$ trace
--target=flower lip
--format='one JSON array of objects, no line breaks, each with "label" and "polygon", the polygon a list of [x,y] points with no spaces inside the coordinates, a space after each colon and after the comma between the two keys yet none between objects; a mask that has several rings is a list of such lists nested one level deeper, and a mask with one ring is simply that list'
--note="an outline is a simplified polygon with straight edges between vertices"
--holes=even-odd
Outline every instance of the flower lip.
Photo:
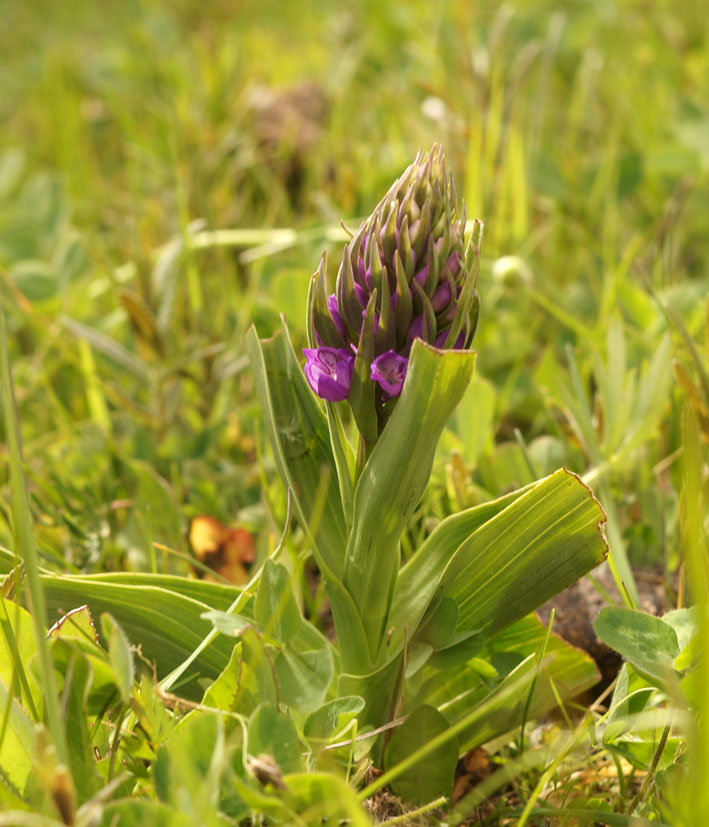
[{"label": "flower lip", "polygon": [[345,400],[349,394],[354,364],[354,354],[346,349],[323,346],[316,348],[302,350],[307,359],[304,371],[307,381],[314,392],[323,399],[333,402]]},{"label": "flower lip", "polygon": [[388,396],[392,397],[400,394],[407,372],[409,360],[390,349],[373,360],[371,366],[371,379],[378,383]]}]

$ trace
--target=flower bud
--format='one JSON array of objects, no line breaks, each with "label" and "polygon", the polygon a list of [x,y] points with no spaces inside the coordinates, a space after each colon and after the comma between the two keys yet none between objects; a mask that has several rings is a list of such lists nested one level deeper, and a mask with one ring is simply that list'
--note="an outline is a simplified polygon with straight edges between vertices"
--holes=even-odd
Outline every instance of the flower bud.
[{"label": "flower bud", "polygon": [[[455,192],[440,146],[435,145],[425,156],[420,153],[362,224],[345,247],[333,290],[328,288],[324,259],[311,284],[309,311],[309,339],[320,346],[318,350],[356,354],[352,372],[352,393],[343,395],[345,370],[340,373],[338,398],[348,398],[361,433],[380,431],[392,407],[388,402],[401,393],[411,346],[417,337],[443,350],[468,348],[474,335],[480,302],[475,288],[478,270],[482,225],[476,221],[468,245],[464,241],[466,218],[464,206],[459,217]],[[328,394],[332,394],[333,373],[318,373],[318,380]],[[309,378],[315,392],[324,397]]]}]

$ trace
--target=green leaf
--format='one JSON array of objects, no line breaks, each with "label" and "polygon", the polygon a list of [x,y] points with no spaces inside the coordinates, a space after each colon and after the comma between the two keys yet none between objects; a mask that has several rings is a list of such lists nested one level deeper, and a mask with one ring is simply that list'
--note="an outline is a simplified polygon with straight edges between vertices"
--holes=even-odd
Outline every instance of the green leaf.
[{"label": "green leaf", "polygon": [[361,696],[349,695],[339,697],[329,701],[308,716],[303,727],[303,732],[306,738],[314,740],[326,740],[337,734],[354,718],[364,709],[364,700]]},{"label": "green leaf", "polygon": [[274,706],[264,703],[255,710],[248,723],[248,751],[250,755],[255,756],[266,754],[273,757],[283,773],[299,772],[302,768],[302,747],[293,721],[285,714],[276,710]]},{"label": "green leaf", "polygon": [[467,662],[479,652],[484,642],[484,636],[478,631],[462,632],[449,646],[435,651],[429,661],[430,665],[437,669],[446,669],[455,666],[462,665]]},{"label": "green leaf", "polygon": [[283,565],[275,563],[268,558],[264,564],[254,606],[255,617],[260,627],[266,635],[285,643],[297,633],[302,621],[299,609],[296,603],[292,590],[290,573]]},{"label": "green leaf", "polygon": [[288,644],[275,654],[274,664],[279,683],[282,702],[306,715],[323,703],[334,675],[334,665],[332,649],[327,640],[309,623],[303,621],[297,634],[290,640]]},{"label": "green leaf", "polygon": [[361,731],[366,725],[379,726],[388,719],[391,711],[392,699],[397,684],[403,657],[399,655],[386,663],[378,669],[370,673],[362,675],[343,673],[339,676],[337,687],[339,696],[352,695],[358,695],[365,699],[365,708],[360,716],[359,725]]},{"label": "green leaf", "polygon": [[243,715],[249,715],[260,703],[265,702],[277,705],[279,697],[279,679],[275,673],[271,656],[262,640],[254,629],[248,628],[241,633],[241,657],[239,663],[239,671],[237,681],[237,690],[231,705],[231,709]]},{"label": "green leaf", "polygon": [[[246,336],[247,349],[266,426],[279,472],[286,486],[291,490],[300,522],[312,535],[319,555],[333,575],[342,577],[346,539],[345,521],[337,485],[337,469],[330,444],[327,420],[305,379],[285,329],[270,339],[259,340],[253,327]],[[325,491],[320,488],[325,479]]]},{"label": "green leaf", "polygon": [[[151,586],[160,588],[206,604],[212,608],[226,610],[241,593],[241,589],[234,586],[207,580],[195,579],[182,576],[162,574],[154,574],[142,572],[112,572],[92,575],[81,575],[86,581],[118,585],[139,586]],[[93,587],[89,586],[89,593]]]},{"label": "green leaf", "polygon": [[[174,591],[154,585],[143,585],[144,579],[138,575],[116,579],[63,575],[45,575],[41,578],[45,590],[49,624],[75,606],[87,604],[94,617],[107,611],[114,617],[134,645],[140,645],[144,656],[155,663],[160,677],[168,674],[190,656],[212,630],[212,624],[201,616],[213,607]],[[190,681],[180,686],[180,694],[191,700],[199,700],[203,692],[196,680],[200,677],[216,679],[228,662],[234,643],[227,637],[218,635],[200,654],[195,662]]]},{"label": "green leaf", "polygon": [[[458,746],[456,737],[452,739],[405,770],[390,783],[395,793],[401,796],[405,802],[416,805],[422,805],[441,796],[451,797],[456,764],[458,757]],[[449,723],[437,709],[423,704],[412,711],[403,725],[396,729],[385,752],[386,765],[389,770],[400,762],[410,758],[422,746],[448,729]]]},{"label": "green leaf", "polygon": [[34,767],[37,761],[35,725],[23,708],[11,694],[4,682],[0,679],[0,707],[3,711],[2,720],[3,739],[0,745],[0,774],[7,785],[19,796],[26,798],[38,792]]},{"label": "green leaf", "polygon": [[457,549],[441,576],[437,594],[454,598],[459,608],[458,631],[477,630],[488,636],[526,615],[604,560],[608,548],[603,533],[604,512],[590,490],[578,477],[563,468],[534,486],[478,529]]},{"label": "green leaf", "polygon": [[[344,581],[346,588],[356,598],[368,640],[372,662],[376,662],[385,636],[384,631],[395,579],[399,568],[399,542],[402,531],[413,513],[428,482],[438,439],[448,418],[463,394],[472,374],[476,355],[470,351],[440,351],[416,339],[412,349],[406,382],[393,413],[365,465],[355,491],[352,531],[347,545]],[[362,653],[350,651],[342,646],[343,667],[348,671],[363,664]]]},{"label": "green leaf", "polygon": [[59,282],[56,273],[52,267],[41,261],[25,260],[15,265],[11,271],[11,277],[17,287],[30,302],[40,302],[50,300],[56,296]]},{"label": "green leaf", "polygon": [[677,632],[670,624],[659,618],[632,609],[615,607],[606,607],[600,613],[595,622],[596,633],[604,643],[618,652],[655,685],[663,688],[674,674],[673,662],[680,652]]},{"label": "green leaf", "polygon": [[11,693],[20,699],[23,707],[35,720],[39,720],[39,714],[42,707],[42,693],[40,685],[28,667],[36,655],[37,649],[30,614],[18,604],[0,597],[0,680]]},{"label": "green leaf", "polygon": [[448,597],[443,597],[424,620],[416,636],[416,640],[430,644],[433,649],[442,649],[451,643],[457,625],[459,613],[456,601]]},{"label": "green leaf", "polygon": [[[307,824],[339,824],[344,822],[353,827],[371,827],[371,821],[360,805],[356,793],[351,786],[335,774],[323,772],[309,772],[283,776],[288,791],[283,794],[292,808],[298,813],[307,817]],[[289,823],[296,823],[294,818]]]},{"label": "green leaf", "polygon": [[[465,664],[440,671],[427,664],[424,668],[420,687],[407,701],[407,707],[424,703],[438,707],[451,725],[473,715],[459,737],[461,750],[471,749],[508,732],[520,725],[532,682],[536,678],[528,712],[528,720],[546,713],[557,706],[559,698],[573,697],[598,682],[598,670],[590,657],[553,634],[549,636],[544,661],[537,672],[537,656],[546,638],[546,628],[535,615],[529,615],[491,638],[480,652],[480,656]],[[502,675],[496,679],[493,664]]]},{"label": "green leaf", "polygon": [[71,770],[79,802],[83,803],[96,793],[100,785],[100,779],[96,769],[97,765],[92,746],[87,711],[93,675],[90,659],[80,650],[78,643],[67,640],[57,640],[52,647],[55,665],[61,665],[63,674],[59,688],[64,714],[64,719]]},{"label": "green leaf", "polygon": [[184,717],[172,731],[164,744],[159,750],[154,766],[155,791],[162,802],[178,808],[190,816],[193,824],[202,824],[209,827],[223,823],[217,814],[215,804],[219,799],[221,771],[226,765],[223,730],[220,716],[195,709]]},{"label": "green leaf", "polygon": [[110,662],[115,675],[122,700],[126,703],[130,702],[135,670],[134,671],[133,653],[128,640],[122,629],[110,614],[104,613],[101,618],[102,630],[108,642],[108,647]]},{"label": "green leaf", "polygon": [[239,684],[241,657],[241,647],[235,646],[228,662],[223,671],[204,693],[202,703],[207,706],[232,712]]},{"label": "green leaf", "polygon": [[673,628],[677,635],[680,652],[682,652],[699,632],[700,612],[700,606],[692,606],[692,607],[673,610],[668,612],[663,615],[662,620]]},{"label": "green leaf", "polygon": [[407,652],[406,669],[404,675],[407,680],[411,679],[424,665],[430,658],[433,653],[433,647],[429,643],[414,641],[408,649]]},{"label": "green leaf", "polygon": [[410,560],[400,571],[396,581],[389,622],[394,629],[389,649],[391,653],[403,645],[405,628],[408,636],[413,635],[435,592],[445,567],[461,544],[481,526],[521,496],[528,487],[487,503],[466,510],[446,518],[437,526]]}]

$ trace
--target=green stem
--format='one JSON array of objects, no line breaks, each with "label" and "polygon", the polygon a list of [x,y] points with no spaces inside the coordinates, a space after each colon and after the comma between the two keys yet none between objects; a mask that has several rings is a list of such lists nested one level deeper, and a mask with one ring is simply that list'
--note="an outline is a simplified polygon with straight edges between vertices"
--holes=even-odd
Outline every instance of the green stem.
[{"label": "green stem", "polygon": [[46,603],[39,572],[39,567],[22,458],[20,433],[16,413],[7,340],[4,307],[0,301],[0,383],[4,421],[9,456],[14,543],[17,555],[24,561],[29,591],[29,607],[31,612],[40,668],[40,681],[44,697],[48,726],[60,760],[69,768],[69,754],[60,709],[54,669],[46,637]]}]

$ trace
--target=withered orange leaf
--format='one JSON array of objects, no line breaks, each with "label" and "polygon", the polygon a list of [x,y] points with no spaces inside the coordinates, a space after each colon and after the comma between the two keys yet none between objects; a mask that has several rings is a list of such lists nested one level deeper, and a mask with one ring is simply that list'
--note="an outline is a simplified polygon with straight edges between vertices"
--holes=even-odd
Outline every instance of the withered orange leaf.
[{"label": "withered orange leaf", "polygon": [[228,527],[215,517],[203,515],[192,518],[189,531],[189,541],[196,558],[229,581],[237,585],[243,585],[248,579],[248,568],[254,559],[254,543],[252,534],[241,527]]}]

